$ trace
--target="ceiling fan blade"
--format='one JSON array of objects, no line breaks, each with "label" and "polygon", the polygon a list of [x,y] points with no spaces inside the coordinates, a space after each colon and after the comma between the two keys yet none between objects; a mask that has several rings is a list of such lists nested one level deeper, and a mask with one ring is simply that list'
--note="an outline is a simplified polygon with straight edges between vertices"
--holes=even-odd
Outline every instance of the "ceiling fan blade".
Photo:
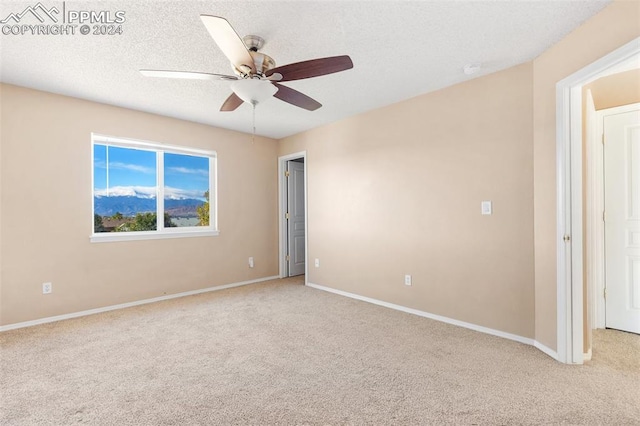
[{"label": "ceiling fan blade", "polygon": [[170,78],[187,79],[210,80],[237,80],[239,77],[234,76],[218,74],[197,72],[181,71],[159,70],[151,70],[141,69],[140,73],[148,77],[159,77]]},{"label": "ceiling fan blade", "polygon": [[232,91],[232,94],[226,99],[221,108],[220,111],[225,112],[233,111],[239,107],[244,101],[240,98],[234,93]]},{"label": "ceiling fan blade", "polygon": [[347,70],[353,68],[353,63],[351,59],[348,55],[339,56],[315,59],[281,66],[270,70],[265,74],[268,77],[276,73],[280,73],[283,77],[280,81],[288,81],[297,80],[320,76]]},{"label": "ceiling fan blade", "polygon": [[227,20],[221,17],[209,15],[200,15],[202,21],[213,39],[224,54],[237,69],[243,72],[250,70],[252,74],[256,72],[255,66],[252,57],[244,43]]},{"label": "ceiling fan blade", "polygon": [[279,89],[273,96],[283,101],[307,110],[312,111],[316,110],[322,106],[319,102],[300,92],[286,86],[281,85],[277,83],[272,83]]}]

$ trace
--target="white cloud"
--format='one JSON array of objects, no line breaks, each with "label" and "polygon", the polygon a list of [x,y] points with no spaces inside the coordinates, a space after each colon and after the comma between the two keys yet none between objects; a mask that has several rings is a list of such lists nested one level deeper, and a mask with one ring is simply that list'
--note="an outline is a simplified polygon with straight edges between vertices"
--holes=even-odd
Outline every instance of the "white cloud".
[{"label": "white cloud", "polygon": [[167,170],[179,173],[188,174],[194,174],[204,176],[208,176],[208,170],[200,169],[193,169],[182,167],[168,167]]},{"label": "white cloud", "polygon": [[[109,162],[108,167],[109,169],[121,170],[125,170],[138,172],[146,174],[155,174],[155,169],[148,167],[135,164],[124,163],[118,162]],[[106,169],[107,167],[106,163],[103,161],[98,161],[93,164],[97,168]]]},{"label": "white cloud", "polygon": [[116,162],[109,163],[109,167],[113,169],[120,169],[139,172],[147,174],[155,174],[155,168],[146,167],[141,165],[124,163]]}]

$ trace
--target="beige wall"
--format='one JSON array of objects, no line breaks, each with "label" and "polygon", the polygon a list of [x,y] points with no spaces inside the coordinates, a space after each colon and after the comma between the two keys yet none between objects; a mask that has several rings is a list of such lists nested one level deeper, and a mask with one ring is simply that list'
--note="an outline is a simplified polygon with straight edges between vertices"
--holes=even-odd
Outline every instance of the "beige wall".
[{"label": "beige wall", "polygon": [[635,69],[624,72],[615,74],[601,78],[585,86],[585,89],[591,89],[596,110],[599,110],[621,106],[640,102],[640,69]]},{"label": "beige wall", "polygon": [[534,141],[534,188],[535,210],[535,339],[553,350],[557,348],[556,263],[556,120],[556,83],[623,45],[640,36],[640,1],[618,1],[613,3],[538,57],[533,63],[534,89],[533,103]]},{"label": "beige wall", "polygon": [[[0,266],[2,278],[0,324],[8,324],[219,285],[277,275],[277,141],[259,137],[253,144],[250,135],[7,85],[1,85],[2,149],[1,165],[2,219],[0,223],[2,256]],[[219,210],[220,236],[107,243],[89,243],[91,228],[91,169],[90,132],[216,150],[218,154]],[[41,284],[46,281],[53,281],[53,294],[43,296]],[[247,263],[248,256],[255,257],[256,267],[249,270]]]},{"label": "beige wall", "polygon": [[[532,64],[519,66],[281,140],[280,155],[307,149],[309,259],[319,258],[321,268],[308,267],[310,282],[531,338],[534,334],[532,114]],[[481,200],[493,200],[493,216],[481,216],[480,209]],[[404,274],[413,274],[413,286],[403,284]]]}]

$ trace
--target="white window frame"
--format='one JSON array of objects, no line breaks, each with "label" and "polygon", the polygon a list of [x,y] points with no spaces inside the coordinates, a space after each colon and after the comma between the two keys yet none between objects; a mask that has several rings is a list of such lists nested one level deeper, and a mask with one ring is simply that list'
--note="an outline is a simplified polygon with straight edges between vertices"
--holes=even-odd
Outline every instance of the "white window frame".
[{"label": "white window frame", "polygon": [[[91,231],[90,242],[108,242],[192,237],[215,236],[219,235],[217,220],[217,155],[215,151],[190,148],[186,147],[103,135],[92,133],[91,138]],[[95,208],[94,195],[94,148],[95,144],[150,151],[160,154],[168,153],[209,157],[209,226],[204,226],[164,228],[164,155],[156,155],[157,218],[157,230],[153,231],[113,232],[96,233],[94,227]]]}]

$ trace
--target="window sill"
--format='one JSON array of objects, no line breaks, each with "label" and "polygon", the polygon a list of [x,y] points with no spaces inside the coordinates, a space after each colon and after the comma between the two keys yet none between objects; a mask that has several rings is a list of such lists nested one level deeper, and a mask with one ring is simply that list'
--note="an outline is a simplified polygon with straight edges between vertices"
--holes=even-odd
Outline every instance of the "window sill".
[{"label": "window sill", "polygon": [[158,232],[117,232],[99,233],[91,235],[90,238],[91,243],[115,242],[122,241],[153,240],[158,239],[185,238],[194,237],[205,237],[218,236],[220,231],[214,230],[180,230],[182,231]]}]

